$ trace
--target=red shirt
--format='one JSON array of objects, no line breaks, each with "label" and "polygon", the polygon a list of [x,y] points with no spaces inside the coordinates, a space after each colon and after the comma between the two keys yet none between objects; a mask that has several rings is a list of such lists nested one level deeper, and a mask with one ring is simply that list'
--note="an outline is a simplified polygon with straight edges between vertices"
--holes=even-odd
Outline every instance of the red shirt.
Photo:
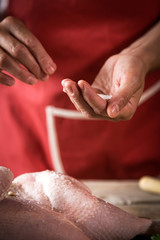
[{"label": "red shirt", "polygon": [[[84,79],[91,83],[108,57],[119,52],[141,36],[158,21],[160,14],[160,0],[142,0],[138,2],[123,0],[115,2],[111,0],[60,0],[56,1],[48,0],[32,0],[28,1],[22,0],[10,0],[8,14],[13,15],[23,21],[26,25],[38,38],[58,66],[56,73],[46,82],[39,82],[32,87],[17,80],[13,87],[0,86],[0,110],[1,114],[0,123],[0,165],[9,167],[16,176],[22,173],[50,169],[58,170],[55,161],[60,161],[66,173],[77,178],[107,178],[111,179],[138,178],[145,174],[156,175],[160,172],[160,119],[159,104],[160,92],[156,92],[152,97],[139,106],[134,116],[130,121],[115,123],[106,121],[77,119],[72,119],[62,116],[54,117],[54,122],[49,123],[49,133],[47,132],[46,115],[46,106],[53,106],[57,108],[70,110],[75,108],[66,95],[62,91],[61,80],[68,77],[76,81]],[[145,89],[149,89],[160,80],[160,70],[147,76]],[[49,112],[48,118],[53,120]],[[55,153],[59,154],[56,160]],[[54,128],[50,125],[55,123]],[[48,140],[50,135],[52,139]]]}]

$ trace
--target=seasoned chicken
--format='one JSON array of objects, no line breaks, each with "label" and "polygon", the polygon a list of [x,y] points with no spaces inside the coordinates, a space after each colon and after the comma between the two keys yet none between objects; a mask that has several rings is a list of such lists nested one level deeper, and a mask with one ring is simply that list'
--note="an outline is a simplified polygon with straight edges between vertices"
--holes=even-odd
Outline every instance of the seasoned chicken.
[{"label": "seasoned chicken", "polygon": [[69,239],[84,240],[129,240],[140,234],[145,234],[151,226],[151,220],[143,219],[133,216],[120,209],[119,208],[93,196],[89,189],[81,182],[69,176],[51,171],[47,171],[23,174],[12,181],[13,175],[8,169],[1,167],[0,170],[0,187],[1,199],[3,198],[0,203],[0,240],[17,239],[15,240],[28,239],[40,239],[65,240]]}]

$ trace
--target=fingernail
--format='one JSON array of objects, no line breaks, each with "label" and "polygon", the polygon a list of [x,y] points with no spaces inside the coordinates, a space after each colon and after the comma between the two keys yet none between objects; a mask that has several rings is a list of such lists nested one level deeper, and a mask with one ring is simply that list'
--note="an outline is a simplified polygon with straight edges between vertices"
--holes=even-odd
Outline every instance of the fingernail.
[{"label": "fingernail", "polygon": [[65,79],[61,81],[61,85],[64,86],[66,79]]},{"label": "fingernail", "polygon": [[37,83],[37,79],[33,77],[29,77],[28,80],[28,84],[34,85],[33,84]]},{"label": "fingernail", "polygon": [[80,81],[82,80],[78,81],[78,85],[83,92],[85,89],[85,84]]},{"label": "fingernail", "polygon": [[50,64],[47,64],[46,68],[48,73],[51,74],[53,74],[55,72],[56,68],[56,67]]},{"label": "fingernail", "polygon": [[115,114],[119,112],[119,107],[116,103],[115,106],[114,104],[111,110],[112,112],[113,113]]}]

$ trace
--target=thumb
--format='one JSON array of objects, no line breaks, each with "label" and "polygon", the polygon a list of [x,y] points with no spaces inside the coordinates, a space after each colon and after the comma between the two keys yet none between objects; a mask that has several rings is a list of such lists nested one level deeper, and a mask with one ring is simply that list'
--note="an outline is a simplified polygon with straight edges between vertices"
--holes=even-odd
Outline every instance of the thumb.
[{"label": "thumb", "polygon": [[133,94],[132,92],[120,91],[122,92],[119,92],[114,96],[112,98],[109,102],[108,104],[107,111],[108,116],[112,118],[116,118],[119,114],[120,112],[128,103]]}]

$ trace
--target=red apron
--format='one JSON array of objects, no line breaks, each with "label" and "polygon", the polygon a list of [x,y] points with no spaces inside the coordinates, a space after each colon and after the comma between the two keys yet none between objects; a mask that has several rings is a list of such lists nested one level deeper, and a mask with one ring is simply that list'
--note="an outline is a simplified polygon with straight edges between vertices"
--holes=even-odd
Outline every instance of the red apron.
[{"label": "red apron", "polygon": [[[138,108],[133,118],[129,121],[116,123],[105,121],[80,119],[78,115],[71,117],[74,106],[62,91],[61,80],[68,77],[76,81],[84,79],[91,83],[107,58],[123,49],[142,35],[158,21],[160,10],[160,0],[142,0],[137,3],[135,0],[128,1],[126,0],[116,1],[116,6],[114,0],[60,0],[56,1],[48,0],[32,0],[28,1],[22,0],[10,0],[8,14],[13,15],[22,20],[41,42],[58,66],[56,73],[46,82],[39,82],[32,87],[17,80],[13,87],[0,86],[0,156],[0,165],[7,166],[14,172],[15,176],[25,172],[39,171],[47,168],[65,172],[70,175],[79,178],[94,178],[113,179],[138,178],[146,174],[157,175],[160,171],[160,117],[159,106],[160,92],[155,91],[152,97],[148,98]],[[160,79],[160,71],[147,75],[145,91],[157,85]],[[46,106],[55,106],[49,108]]]}]

